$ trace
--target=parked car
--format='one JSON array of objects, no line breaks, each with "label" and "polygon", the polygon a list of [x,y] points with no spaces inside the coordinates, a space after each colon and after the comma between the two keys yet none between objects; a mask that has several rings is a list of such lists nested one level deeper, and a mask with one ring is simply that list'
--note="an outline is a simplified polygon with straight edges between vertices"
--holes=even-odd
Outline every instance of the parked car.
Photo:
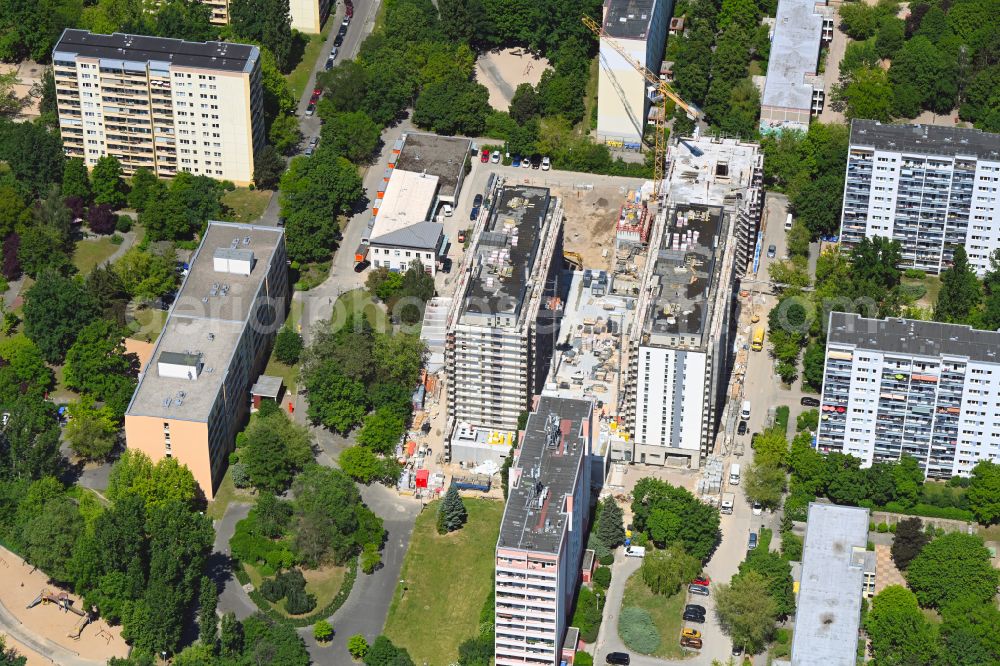
[{"label": "parked car", "polygon": [[512,161],[511,166],[515,167],[520,167],[521,165],[521,156],[519,155],[515,155],[512,157]]},{"label": "parked car", "polygon": [[481,153],[480,159],[481,163],[488,163],[490,158],[490,153],[488,149],[484,148]]},{"label": "parked car", "polygon": [[539,169],[541,165],[542,161],[542,156],[539,154],[535,154],[531,156],[531,169]]},{"label": "parked car", "polygon": [[546,156],[542,158],[541,169],[544,170],[549,170],[551,165],[549,156]]},{"label": "parked car", "polygon": [[343,28],[344,27],[348,27],[350,23],[351,17],[351,16],[346,15],[346,12],[341,24]]},{"label": "parked car", "polygon": [[348,31],[348,27],[347,23],[342,23],[339,29],[338,30],[338,35],[342,36],[346,35],[347,31]]},{"label": "parked car", "polygon": [[741,436],[745,435],[748,431],[747,421],[740,421],[738,426],[737,433],[740,437]]},{"label": "parked car", "polygon": [[531,161],[529,157],[528,156],[524,156],[521,163],[521,167],[526,169],[531,167]]},{"label": "parked car", "polygon": [[683,620],[687,622],[692,622],[704,624],[705,620],[705,615],[689,611],[685,611],[682,617]]},{"label": "parked car", "polygon": [[[451,258],[446,257],[441,260],[441,271],[447,274],[451,272],[452,266],[452,262]],[[431,425],[427,420],[423,423],[426,425]]]},{"label": "parked car", "polygon": [[480,211],[480,206],[473,206],[470,212],[470,221],[476,221],[479,215]]},{"label": "parked car", "polygon": [[710,592],[708,587],[701,585],[689,584],[688,591],[691,594],[703,596],[709,596]]},{"label": "parked car", "polygon": [[317,98],[321,96],[323,92],[323,88],[318,86],[314,88],[312,95]]},{"label": "parked car", "polygon": [[491,157],[491,162],[497,164],[495,163],[499,163],[501,158],[501,154],[499,150],[494,150]]},{"label": "parked car", "polygon": [[484,198],[482,194],[476,194],[473,201],[473,205],[474,207],[478,207],[482,205]]},{"label": "parked car", "polygon": [[304,152],[305,156],[310,156],[314,153],[316,148],[318,144],[318,138],[314,138],[310,140]]},{"label": "parked car", "polygon": [[701,650],[703,643],[701,638],[694,638],[690,637],[682,636],[680,640],[680,645],[687,648]]},{"label": "parked car", "polygon": [[734,644],[732,650],[732,655],[735,656],[741,656],[743,653],[743,647],[740,645]]},{"label": "parked car", "polygon": [[696,585],[709,586],[711,583],[711,579],[706,575],[701,575],[692,580],[691,583]]},{"label": "parked car", "polygon": [[701,631],[691,628],[684,628],[682,631],[682,636],[692,638],[701,638]]},{"label": "parked car", "polygon": [[459,243],[464,243],[466,239],[466,230],[460,230],[457,235],[457,239]]},{"label": "parked car", "polygon": [[770,244],[767,250],[767,257],[770,258],[774,258],[776,255],[776,247],[774,244]]},{"label": "parked car", "polygon": [[685,612],[690,612],[704,616],[707,610],[702,606],[697,604],[687,604],[685,607]]},{"label": "parked car", "polygon": [[815,407],[819,407],[821,403],[819,399],[811,397],[803,397],[800,401],[801,406]]},{"label": "parked car", "polygon": [[311,102],[310,102],[307,107],[305,114],[307,116],[313,116],[315,112],[315,103]]},{"label": "parked car", "polygon": [[331,61],[336,60],[339,55],[339,48],[335,47],[333,48],[332,48],[328,58]]},{"label": "parked car", "polygon": [[343,43],[344,36],[342,33],[338,33],[338,34],[335,38],[333,43],[335,47],[340,47]]},{"label": "parked car", "polygon": [[749,534],[748,546],[748,550],[753,550],[757,547],[758,541],[758,536],[754,531]]},{"label": "parked car", "polygon": [[284,227],[286,222],[286,218],[284,217],[279,217],[277,221],[277,226],[282,227]]},{"label": "parked car", "polygon": [[360,273],[367,269],[370,265],[370,261],[366,260],[360,261],[362,262],[357,263],[353,270],[357,273]]},{"label": "parked car", "polygon": [[752,514],[758,516],[762,514],[763,507],[761,503],[755,500],[752,504]]},{"label": "parked car", "polygon": [[630,666],[630,657],[628,653],[620,652],[612,652],[607,654],[605,663],[617,666]]}]

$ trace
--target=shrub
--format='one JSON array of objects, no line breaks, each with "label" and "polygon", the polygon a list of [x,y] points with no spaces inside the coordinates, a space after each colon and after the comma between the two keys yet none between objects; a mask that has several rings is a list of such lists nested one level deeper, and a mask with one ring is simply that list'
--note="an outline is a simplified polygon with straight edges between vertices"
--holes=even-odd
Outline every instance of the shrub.
[{"label": "shrub", "polygon": [[282,599],[285,595],[284,589],[280,582],[272,578],[268,578],[263,581],[260,589],[265,598],[272,603],[276,603]]},{"label": "shrub", "polygon": [[628,607],[622,610],[619,620],[618,632],[625,645],[630,649],[643,654],[652,654],[658,649],[661,639],[658,631],[650,615],[646,610],[636,607]]},{"label": "shrub", "polygon": [[321,619],[314,624],[313,631],[314,638],[319,642],[324,643],[332,639],[334,632],[333,628],[327,620]]},{"label": "shrub", "polygon": [[365,637],[361,634],[355,634],[348,639],[347,644],[347,648],[349,652],[354,659],[363,659],[368,653],[369,646]]},{"label": "shrub", "polygon": [[251,482],[249,477],[243,464],[238,462],[231,465],[230,469],[233,483],[236,488],[247,488],[251,486]]},{"label": "shrub", "polygon": [[610,584],[612,577],[611,569],[605,566],[602,566],[597,568],[593,575],[593,582],[598,585],[604,588],[608,588]]},{"label": "shrub", "polygon": [[579,628],[581,639],[589,643],[594,642],[597,638],[602,616],[601,607],[597,595],[587,587],[581,586],[578,593],[575,610],[571,625]]},{"label": "shrub", "polygon": [[123,233],[131,231],[133,224],[133,219],[128,215],[121,214],[123,215],[118,215],[116,223],[116,231]]},{"label": "shrub", "polygon": [[781,534],[781,551],[784,558],[789,561],[801,561],[803,549],[803,539],[791,532],[785,532]]},{"label": "shrub", "polygon": [[593,656],[588,653],[581,651],[577,651],[574,656],[574,666],[593,666],[594,663]]},{"label": "shrub", "polygon": [[648,546],[649,542],[648,536],[643,532],[634,532],[631,538],[631,545],[640,547],[644,547]]},{"label": "shrub", "polygon": [[307,613],[313,610],[316,606],[316,597],[311,594],[307,594],[304,589],[300,589],[296,588],[288,591],[286,595],[286,601],[285,610],[290,614],[295,615],[299,615]]},{"label": "shrub", "polygon": [[880,533],[887,533],[888,531],[888,525],[884,522],[880,522],[877,527],[877,532]]},{"label": "shrub", "polygon": [[117,233],[116,233],[111,236],[110,240],[111,244],[116,246],[121,245],[124,241],[123,237]]},{"label": "shrub", "polygon": [[790,408],[786,405],[778,406],[775,413],[775,427],[783,434],[787,433],[788,424],[790,412]]},{"label": "shrub", "polygon": [[898,524],[895,523],[888,525],[888,529],[889,533],[895,534],[897,529],[897,525]]},{"label": "shrub", "polygon": [[926,273],[924,271],[917,269],[910,268],[904,270],[904,278],[922,280],[926,278]]}]

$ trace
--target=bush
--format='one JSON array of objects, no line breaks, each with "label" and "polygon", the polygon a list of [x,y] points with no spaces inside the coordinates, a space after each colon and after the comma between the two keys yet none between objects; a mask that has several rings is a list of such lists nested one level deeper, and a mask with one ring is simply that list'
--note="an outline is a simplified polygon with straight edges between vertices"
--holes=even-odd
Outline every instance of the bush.
[{"label": "bush", "polygon": [[367,641],[362,634],[355,634],[348,639],[347,644],[347,648],[352,657],[357,660],[363,659],[367,655],[369,648]]},{"label": "bush", "polygon": [[910,268],[904,270],[904,278],[922,280],[926,278],[926,273],[922,270]]},{"label": "bush", "polygon": [[600,558],[599,561],[600,565],[609,566],[613,565],[614,561],[614,554],[610,552]]},{"label": "bush", "polygon": [[781,551],[784,558],[789,561],[801,561],[803,549],[803,539],[791,532],[785,532],[781,534]]},{"label": "bush", "polygon": [[287,592],[286,599],[285,609],[289,614],[296,615],[301,615],[312,611],[316,606],[316,597],[311,594],[307,594],[304,589],[293,589]]},{"label": "bush", "polygon": [[230,470],[233,483],[236,488],[247,488],[251,486],[251,482],[249,477],[243,464],[237,462],[231,465]]},{"label": "bush", "polygon": [[912,507],[905,507],[901,504],[897,502],[889,502],[881,509],[889,512],[907,515],[934,518],[940,518],[957,520],[969,522],[975,522],[975,519],[971,511],[953,507],[939,507],[923,503],[919,503]]},{"label": "bush", "polygon": [[260,590],[266,599],[272,603],[276,603],[282,599],[285,595],[284,589],[280,582],[272,578],[268,578],[263,581]]},{"label": "bush", "polygon": [[781,406],[777,407],[775,414],[775,425],[782,434],[787,434],[788,423],[789,421],[790,409],[786,404]]},{"label": "bush", "polygon": [[612,577],[611,569],[605,566],[602,566],[597,568],[593,575],[593,582],[597,585],[606,589],[609,587]]},{"label": "bush", "polygon": [[888,525],[888,529],[889,533],[895,534],[897,529],[897,525],[898,524],[895,523]]},{"label": "bush", "polygon": [[314,624],[313,631],[314,638],[319,642],[324,643],[332,639],[334,632],[333,628],[327,620],[321,619]]},{"label": "bush", "polygon": [[118,216],[116,223],[116,231],[123,233],[126,233],[132,230],[133,222],[132,218],[128,215],[123,214]]},{"label": "bush", "polygon": [[110,241],[112,245],[121,245],[125,239],[123,237],[116,233],[111,236]]},{"label": "bush", "polygon": [[574,666],[593,666],[594,663],[593,656],[588,653],[581,651],[577,651],[574,656]]},{"label": "bush", "polygon": [[599,599],[595,593],[585,586],[580,586],[571,625],[579,628],[581,639],[592,644],[597,638],[602,617],[602,611]]},{"label": "bush", "polygon": [[658,631],[650,615],[646,610],[636,607],[627,607],[622,610],[619,620],[618,632],[625,645],[630,649],[643,654],[652,654],[658,649],[661,639]]},{"label": "bush", "polygon": [[877,527],[877,532],[880,533],[887,533],[888,531],[888,525],[884,522],[880,522]]}]

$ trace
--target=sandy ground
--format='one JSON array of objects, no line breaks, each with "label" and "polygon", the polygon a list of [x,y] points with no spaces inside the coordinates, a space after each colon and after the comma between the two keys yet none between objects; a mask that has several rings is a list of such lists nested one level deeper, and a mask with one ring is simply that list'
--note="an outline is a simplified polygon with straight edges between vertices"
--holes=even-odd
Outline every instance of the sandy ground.
[{"label": "sandy ground", "polygon": [[[23,634],[31,636],[40,644],[47,646],[56,645],[50,650],[45,650],[49,658],[42,658],[37,653],[26,649],[21,653],[30,658],[28,664],[65,663],[58,655],[68,652],[82,659],[103,663],[112,657],[125,657],[128,653],[128,646],[121,637],[121,627],[110,627],[103,619],[98,619],[84,628],[79,640],[73,640],[67,636],[80,619],[76,614],[64,611],[51,604],[42,603],[29,610],[25,608],[45,587],[54,592],[61,591],[48,582],[47,576],[42,572],[33,568],[8,550],[0,548],[0,576],[4,583],[0,588],[0,602],[9,614],[21,624],[16,627],[7,627],[0,624],[0,630],[21,644],[17,637]],[[75,608],[81,608],[82,600],[74,595],[70,595]]]},{"label": "sandy ground", "polygon": [[[25,61],[18,64],[0,64],[0,74],[5,74],[16,70],[19,83],[13,88],[19,98],[29,98],[29,94],[33,85],[41,82],[41,78],[44,72],[45,66],[31,61]],[[17,118],[25,120],[32,120],[40,115],[39,106],[41,97],[29,99],[29,103],[22,110]]]},{"label": "sandy ground", "polygon": [[[577,187],[550,186],[555,194],[562,198],[564,210],[564,250],[579,253],[583,256],[585,267],[609,270],[614,256],[615,238],[615,228],[620,210],[629,189],[639,189],[644,181],[640,179],[615,178],[616,183],[628,183],[628,185],[594,182],[591,190]],[[581,175],[582,179],[593,180],[594,176]]]},{"label": "sandy ground", "polygon": [[543,72],[549,65],[548,61],[519,48],[499,51],[491,51],[478,58],[476,65],[476,80],[489,89],[489,100],[491,107],[506,112],[517,86],[523,83],[529,83],[534,86],[538,84]]}]

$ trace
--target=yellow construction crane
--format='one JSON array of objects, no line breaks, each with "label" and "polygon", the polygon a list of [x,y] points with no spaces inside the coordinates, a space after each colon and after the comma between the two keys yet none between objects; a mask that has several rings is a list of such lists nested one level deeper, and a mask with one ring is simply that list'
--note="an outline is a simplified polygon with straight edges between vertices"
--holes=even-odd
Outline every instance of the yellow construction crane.
[{"label": "yellow construction crane", "polygon": [[667,120],[666,100],[670,99],[685,112],[688,117],[696,121],[703,117],[702,111],[694,105],[683,100],[677,92],[666,82],[627,52],[614,38],[610,37],[600,24],[589,16],[583,15],[582,20],[587,27],[610,46],[648,81],[650,85],[655,87],[660,97],[658,101],[661,105],[657,128],[654,133],[655,139],[653,190],[653,199],[657,199],[664,174],[666,155],[666,147],[665,124]]}]

